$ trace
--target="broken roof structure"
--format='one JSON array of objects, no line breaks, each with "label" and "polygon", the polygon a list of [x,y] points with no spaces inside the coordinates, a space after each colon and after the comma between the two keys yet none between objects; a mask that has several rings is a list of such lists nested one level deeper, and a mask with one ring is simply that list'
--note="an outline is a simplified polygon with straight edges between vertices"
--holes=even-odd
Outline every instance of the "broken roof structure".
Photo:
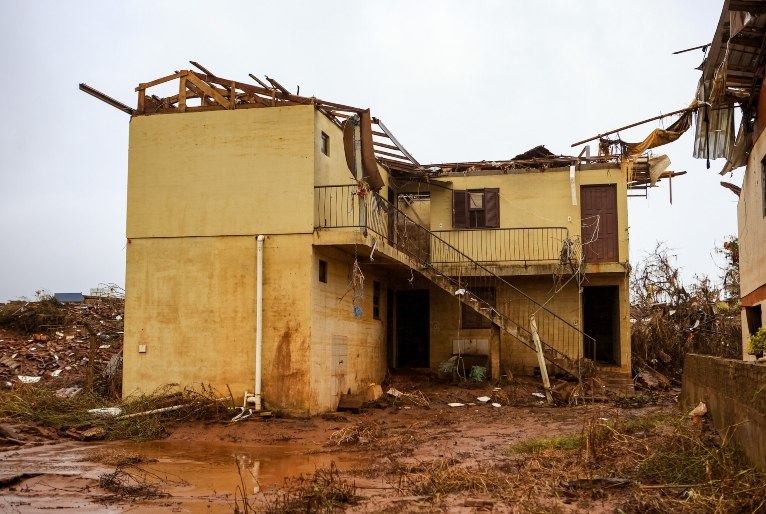
[{"label": "broken roof structure", "polygon": [[[593,155],[586,149],[578,156],[556,155],[541,145],[508,159],[420,164],[379,118],[370,116],[370,110],[301,95],[290,91],[276,80],[267,76],[263,80],[253,74],[249,74],[254,84],[219,77],[197,62],[189,61],[197,70],[183,70],[139,85],[134,89],[138,94],[137,107],[133,108],[83,83],[79,84],[81,90],[132,116],[141,116],[215,110],[227,110],[295,105],[312,105],[340,127],[361,123],[363,152],[395,176],[412,179],[422,179],[448,173],[469,173],[479,171],[498,171],[506,173],[518,169],[544,171],[549,168],[596,163],[619,163],[624,158],[622,153],[600,151],[598,155]],[[626,172],[629,176],[628,189],[645,190],[663,178],[671,178],[685,173],[655,169],[650,173],[651,164],[646,156],[633,159]],[[155,87],[178,81],[177,93],[167,96],[159,96],[152,91]],[[373,166],[369,163],[363,165],[372,171]],[[347,156],[351,170],[355,165]]]}]

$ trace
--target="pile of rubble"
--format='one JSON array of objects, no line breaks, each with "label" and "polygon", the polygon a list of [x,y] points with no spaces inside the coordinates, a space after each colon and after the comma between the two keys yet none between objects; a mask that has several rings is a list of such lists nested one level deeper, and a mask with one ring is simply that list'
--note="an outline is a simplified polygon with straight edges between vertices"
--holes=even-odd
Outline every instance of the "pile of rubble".
[{"label": "pile of rubble", "polygon": [[45,298],[38,301],[15,301],[0,305],[0,387],[13,388],[24,383],[40,383],[59,388],[70,394],[85,386],[89,375],[103,386],[110,382],[104,389],[114,389],[119,383],[123,334],[124,300],[120,298],[102,298],[88,299],[83,303],[61,303],[51,298]]}]

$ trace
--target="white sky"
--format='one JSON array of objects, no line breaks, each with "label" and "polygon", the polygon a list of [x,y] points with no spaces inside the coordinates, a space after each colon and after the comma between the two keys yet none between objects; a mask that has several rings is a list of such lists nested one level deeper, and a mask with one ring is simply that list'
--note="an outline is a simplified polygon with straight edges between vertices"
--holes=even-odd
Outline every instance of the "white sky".
[{"label": "white sky", "polygon": [[[420,1],[406,0],[255,2],[185,2],[5,1],[0,17],[0,69],[6,74],[0,85],[0,301],[33,295],[36,290],[84,292],[106,281],[124,285],[126,187],[129,116],[77,90],[83,81],[133,107],[136,101],[135,85],[190,67],[188,60],[198,61],[221,77],[249,81],[248,73],[273,77],[292,90],[299,83],[301,94],[371,109],[420,162],[506,159],[542,143],[556,154],[580,153],[569,145],[594,134],[687,106],[694,95],[703,53],[696,51],[674,56],[670,53],[711,41],[723,0],[466,1]],[[691,133],[659,151],[670,155],[673,170],[690,172],[673,182],[673,206],[669,206],[667,180],[651,191],[649,199],[630,199],[631,259],[633,263],[662,240],[672,247],[687,278],[695,274],[719,275],[712,251],[727,235],[736,233],[736,196],[719,186],[720,159],[707,171],[704,161],[692,159]],[[620,135],[636,142],[659,124],[651,123]],[[741,170],[730,180],[740,185]]]}]

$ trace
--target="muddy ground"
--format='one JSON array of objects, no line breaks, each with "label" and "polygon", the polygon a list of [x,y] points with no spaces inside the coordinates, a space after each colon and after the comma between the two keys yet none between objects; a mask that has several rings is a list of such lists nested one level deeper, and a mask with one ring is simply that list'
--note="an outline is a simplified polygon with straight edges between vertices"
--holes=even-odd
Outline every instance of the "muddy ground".
[{"label": "muddy ground", "polygon": [[[674,401],[676,393],[553,407],[539,397],[542,390],[535,379],[519,378],[497,388],[487,384],[446,384],[427,376],[395,376],[390,386],[427,398],[428,407],[418,400],[386,396],[358,412],[341,412],[308,419],[251,418],[242,422],[189,422],[171,426],[168,437],[158,442],[76,442],[62,439],[58,433],[45,428],[11,423],[5,425],[21,442],[0,453],[0,512],[46,512],[52,508],[74,512],[275,512],[306,512],[306,489],[315,501],[310,511],[389,512],[620,512],[639,484],[606,484],[598,481],[574,488],[561,485],[572,480],[598,477],[627,478],[621,470],[608,470],[609,462],[595,463],[584,453],[581,436],[595,423],[609,425],[669,415],[679,417]],[[540,439],[562,441],[562,447],[514,451],[513,445]],[[477,400],[481,396],[491,396],[489,403]],[[449,403],[465,404],[450,408]]]}]

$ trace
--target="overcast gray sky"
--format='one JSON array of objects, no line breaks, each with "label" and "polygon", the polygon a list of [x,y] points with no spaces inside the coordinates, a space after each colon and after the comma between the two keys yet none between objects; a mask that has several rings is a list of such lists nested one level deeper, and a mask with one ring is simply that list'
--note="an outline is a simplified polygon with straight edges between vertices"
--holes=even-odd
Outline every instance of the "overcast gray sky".
[{"label": "overcast gray sky", "polygon": [[[36,290],[84,292],[106,281],[124,285],[126,184],[129,116],[77,90],[82,81],[130,105],[136,105],[135,85],[190,67],[188,60],[197,60],[219,76],[245,81],[250,73],[275,78],[290,89],[300,84],[301,94],[371,109],[420,162],[506,159],[542,143],[556,154],[578,153],[571,143],[610,129],[689,105],[697,85],[702,51],[671,55],[675,51],[710,42],[720,14],[723,0],[483,1],[384,1],[202,2],[14,1],[6,0],[0,20],[0,68],[6,74],[0,85],[3,104],[0,119],[0,301],[33,295]],[[736,233],[736,196],[719,186],[720,159],[707,171],[704,161],[692,159],[692,139],[689,135],[659,151],[671,156],[671,169],[690,172],[673,182],[673,205],[669,206],[667,181],[650,192],[649,199],[630,199],[631,258],[633,262],[663,240],[673,249],[685,274],[719,274],[712,255],[725,236]],[[620,134],[627,140],[639,140],[659,123],[652,123]],[[730,181],[741,183],[741,169]]]}]

